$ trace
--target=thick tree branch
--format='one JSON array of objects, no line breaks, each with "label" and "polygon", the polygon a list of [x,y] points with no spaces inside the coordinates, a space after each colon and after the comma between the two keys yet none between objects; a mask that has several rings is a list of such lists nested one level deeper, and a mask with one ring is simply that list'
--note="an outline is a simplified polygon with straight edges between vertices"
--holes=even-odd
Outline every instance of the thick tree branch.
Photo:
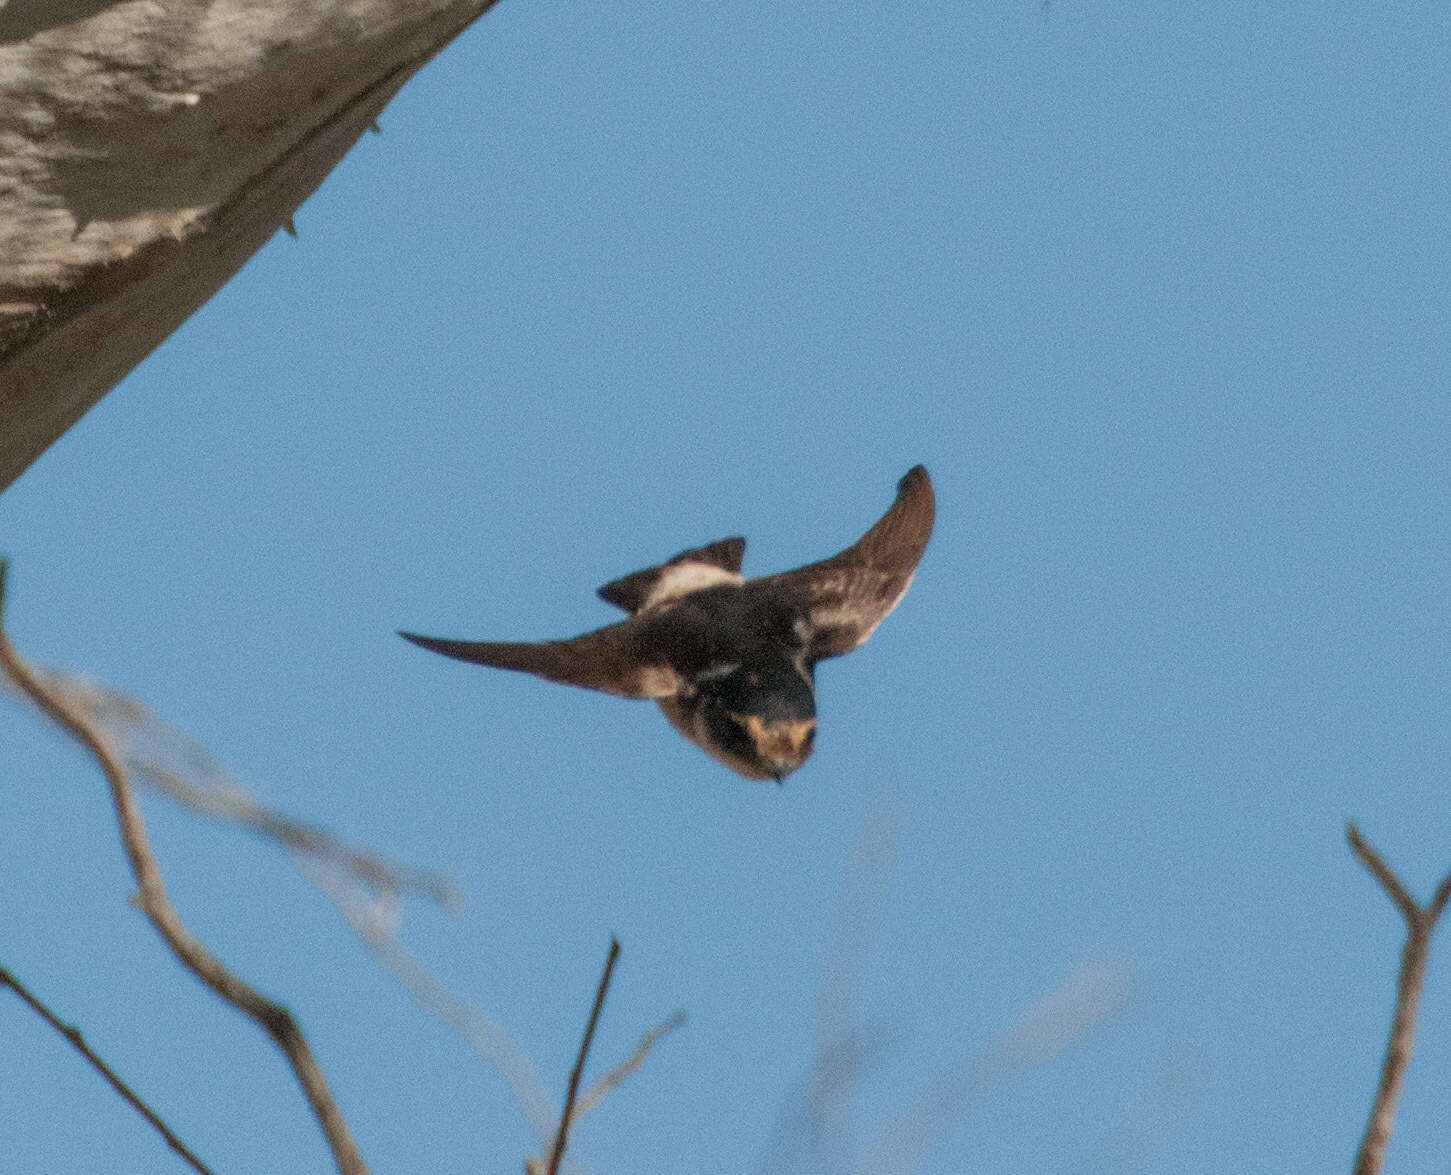
[{"label": "thick tree branch", "polygon": [[0,7],[0,421],[0,491],[236,272],[297,210],[415,72],[490,7],[494,0],[186,0],[13,0]]},{"label": "thick tree branch", "polygon": [[185,927],[166,894],[161,873],[149,846],[147,833],[128,778],[107,738],[40,682],[9,641],[3,623],[6,565],[0,560],[0,670],[53,721],[84,746],[100,766],[110,788],[123,844],[138,886],[140,906],[180,962],[200,978],[214,993],[258,1022],[285,1054],[328,1142],[341,1175],[366,1175],[367,1169],[302,1032],[287,1009],[264,996],[231,973]]},{"label": "thick tree branch", "polygon": [[1356,856],[1388,894],[1407,922],[1408,934],[1402,953],[1395,1008],[1381,1075],[1370,1118],[1356,1158],[1354,1175],[1379,1175],[1394,1125],[1396,1107],[1410,1062],[1431,937],[1451,894],[1451,874],[1442,881],[1428,906],[1420,907],[1395,875],[1352,823],[1347,826],[1347,837]]},{"label": "thick tree branch", "polygon": [[0,987],[9,987],[29,1007],[60,1035],[95,1068],[120,1096],[160,1134],[170,1148],[202,1175],[212,1175],[211,1171],[171,1130],[165,1123],[119,1076],[104,1060],[91,1049],[78,1029],[61,1021],[52,1011],[5,968],[0,965]]}]

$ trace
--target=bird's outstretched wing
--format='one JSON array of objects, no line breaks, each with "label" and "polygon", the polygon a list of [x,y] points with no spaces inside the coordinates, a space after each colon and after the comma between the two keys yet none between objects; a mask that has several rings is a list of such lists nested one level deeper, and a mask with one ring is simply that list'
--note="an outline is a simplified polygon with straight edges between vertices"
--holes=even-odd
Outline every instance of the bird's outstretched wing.
[{"label": "bird's outstretched wing", "polygon": [[751,581],[746,589],[785,594],[807,619],[807,659],[813,661],[848,653],[865,642],[906,593],[931,534],[935,513],[935,499],[927,471],[919,464],[900,480],[897,496],[889,510],[857,543],[829,559],[781,574]]},{"label": "bird's outstretched wing", "polygon": [[662,656],[641,651],[636,621],[626,621],[567,640],[532,643],[504,643],[443,640],[400,631],[402,637],[426,649],[468,662],[529,673],[549,680],[631,698],[658,698],[677,694],[681,684],[678,674]]}]

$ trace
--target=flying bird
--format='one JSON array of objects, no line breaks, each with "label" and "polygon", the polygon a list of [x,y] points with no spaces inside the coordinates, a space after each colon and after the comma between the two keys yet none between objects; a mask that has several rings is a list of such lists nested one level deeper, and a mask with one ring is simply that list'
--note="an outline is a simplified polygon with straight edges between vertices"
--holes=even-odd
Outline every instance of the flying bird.
[{"label": "flying bird", "polygon": [[601,598],[630,614],[630,618],[572,639],[531,643],[505,643],[446,640],[399,632],[406,640],[447,656],[624,697],[655,700],[678,733],[745,778],[781,781],[810,757],[816,732],[814,668],[818,661],[847,653],[864,643],[904,596],[927,544],[934,522],[934,494],[926,471],[920,464],[900,479],[896,499],[883,517],[857,542],[832,558],[780,574],[745,581],[740,571],[746,540],[736,536],[683,552],[662,565],[636,572],[598,588]]}]

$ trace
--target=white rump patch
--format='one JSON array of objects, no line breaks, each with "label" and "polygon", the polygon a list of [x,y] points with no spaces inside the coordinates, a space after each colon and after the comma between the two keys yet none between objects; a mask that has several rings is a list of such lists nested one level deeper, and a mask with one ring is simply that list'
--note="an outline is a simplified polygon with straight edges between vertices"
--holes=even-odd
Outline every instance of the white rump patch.
[{"label": "white rump patch", "polygon": [[726,584],[739,585],[744,582],[742,575],[710,564],[690,561],[665,568],[652,586],[641,607],[642,612],[666,601],[707,588]]}]

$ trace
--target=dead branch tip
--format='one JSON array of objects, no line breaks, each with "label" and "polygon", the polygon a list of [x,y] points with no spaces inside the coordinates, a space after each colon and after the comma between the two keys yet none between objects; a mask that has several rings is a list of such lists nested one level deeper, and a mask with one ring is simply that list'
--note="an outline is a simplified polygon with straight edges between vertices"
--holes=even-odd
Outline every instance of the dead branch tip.
[{"label": "dead branch tip", "polygon": [[1421,916],[1421,910],[1404,886],[1377,852],[1364,838],[1354,823],[1350,821],[1347,825],[1347,839],[1358,860],[1372,875],[1395,904],[1409,924],[1415,925]]},{"label": "dead branch tip", "polygon": [[608,955],[576,1061],[570,1077],[566,1099],[547,1170],[549,1175],[556,1175],[567,1145],[567,1138],[582,1072],[608,989],[614,967],[621,949],[618,940],[612,936]]},{"label": "dead branch tip", "polygon": [[1395,1006],[1381,1075],[1368,1123],[1358,1151],[1354,1169],[1355,1175],[1380,1175],[1386,1151],[1393,1130],[1396,1107],[1412,1055],[1419,1006],[1432,934],[1451,894],[1451,875],[1442,881],[1429,905],[1420,907],[1389,867],[1351,822],[1347,827],[1347,838],[1356,856],[1392,899],[1407,922],[1407,937],[1402,953]]}]

